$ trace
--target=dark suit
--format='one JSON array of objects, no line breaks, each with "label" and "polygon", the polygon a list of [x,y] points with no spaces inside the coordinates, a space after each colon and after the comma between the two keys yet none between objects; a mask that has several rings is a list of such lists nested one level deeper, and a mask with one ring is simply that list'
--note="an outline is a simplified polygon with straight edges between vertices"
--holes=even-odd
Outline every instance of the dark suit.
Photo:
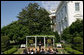
[{"label": "dark suit", "polygon": [[39,48],[41,51],[41,43],[39,43]]}]

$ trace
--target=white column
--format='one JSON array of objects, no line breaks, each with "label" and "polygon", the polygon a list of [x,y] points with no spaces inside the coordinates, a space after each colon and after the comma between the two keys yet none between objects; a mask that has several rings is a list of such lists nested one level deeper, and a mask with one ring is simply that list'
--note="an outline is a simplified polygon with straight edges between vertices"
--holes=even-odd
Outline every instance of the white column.
[{"label": "white column", "polygon": [[26,49],[27,47],[27,35],[26,37]]},{"label": "white column", "polygon": [[27,35],[26,37],[26,48],[28,52],[27,45]]},{"label": "white column", "polygon": [[35,52],[36,54],[36,50],[37,42],[37,37],[35,37]]},{"label": "white column", "polygon": [[45,48],[45,36],[44,38],[44,50]]},{"label": "white column", "polygon": [[55,47],[54,44],[54,36],[53,39],[53,47]]}]

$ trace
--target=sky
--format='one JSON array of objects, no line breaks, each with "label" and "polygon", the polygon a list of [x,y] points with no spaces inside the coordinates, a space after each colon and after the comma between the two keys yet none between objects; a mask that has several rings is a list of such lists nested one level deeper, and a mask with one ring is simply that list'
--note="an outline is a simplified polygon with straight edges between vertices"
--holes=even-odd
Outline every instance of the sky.
[{"label": "sky", "polygon": [[42,7],[49,11],[49,10],[54,9],[56,9],[60,1],[1,1],[1,28],[5,26],[6,26],[14,21],[17,21],[19,19],[15,16],[18,16],[19,12],[21,12],[22,9],[26,7],[29,3],[37,3],[41,6],[39,7]]}]

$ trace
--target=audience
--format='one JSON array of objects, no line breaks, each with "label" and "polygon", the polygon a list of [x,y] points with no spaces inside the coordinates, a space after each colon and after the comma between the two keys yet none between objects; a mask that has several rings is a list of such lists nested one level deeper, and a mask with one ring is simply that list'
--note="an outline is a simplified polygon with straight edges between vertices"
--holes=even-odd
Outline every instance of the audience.
[{"label": "audience", "polygon": [[[48,48],[50,49],[45,49],[44,51],[43,47],[41,50],[38,51],[36,48],[36,52],[32,49],[31,51],[29,47],[27,50],[27,54],[57,54],[58,50],[56,49],[52,49]],[[25,49],[24,52],[26,52]]]}]

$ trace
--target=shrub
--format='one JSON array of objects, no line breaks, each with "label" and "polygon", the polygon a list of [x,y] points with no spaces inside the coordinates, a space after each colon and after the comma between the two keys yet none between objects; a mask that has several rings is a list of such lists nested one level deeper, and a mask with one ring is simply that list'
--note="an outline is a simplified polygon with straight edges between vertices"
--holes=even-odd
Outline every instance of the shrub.
[{"label": "shrub", "polygon": [[65,49],[68,53],[75,54],[83,54],[83,53],[73,49],[69,47],[66,47]]},{"label": "shrub", "polygon": [[72,48],[77,50],[83,52],[83,38],[81,37],[75,37],[73,41],[73,43]]},{"label": "shrub", "polygon": [[55,42],[60,42],[60,37],[57,31],[55,33],[54,31],[55,38]]},{"label": "shrub", "polygon": [[9,37],[7,36],[1,36],[1,51],[3,52],[7,50],[8,48],[9,50]]},{"label": "shrub", "polygon": [[64,49],[66,47],[71,47],[73,45],[71,44],[63,44]]},{"label": "shrub", "polygon": [[74,50],[69,47],[66,47],[65,50],[70,53],[73,54],[74,52],[72,51]]},{"label": "shrub", "polygon": [[80,52],[76,50],[74,50],[74,54],[83,54],[83,52]]},{"label": "shrub", "polygon": [[21,46],[19,45],[13,45],[13,48],[19,48]]},{"label": "shrub", "polygon": [[12,54],[16,51],[18,50],[15,48],[11,48],[11,49],[4,52],[4,54]]}]

